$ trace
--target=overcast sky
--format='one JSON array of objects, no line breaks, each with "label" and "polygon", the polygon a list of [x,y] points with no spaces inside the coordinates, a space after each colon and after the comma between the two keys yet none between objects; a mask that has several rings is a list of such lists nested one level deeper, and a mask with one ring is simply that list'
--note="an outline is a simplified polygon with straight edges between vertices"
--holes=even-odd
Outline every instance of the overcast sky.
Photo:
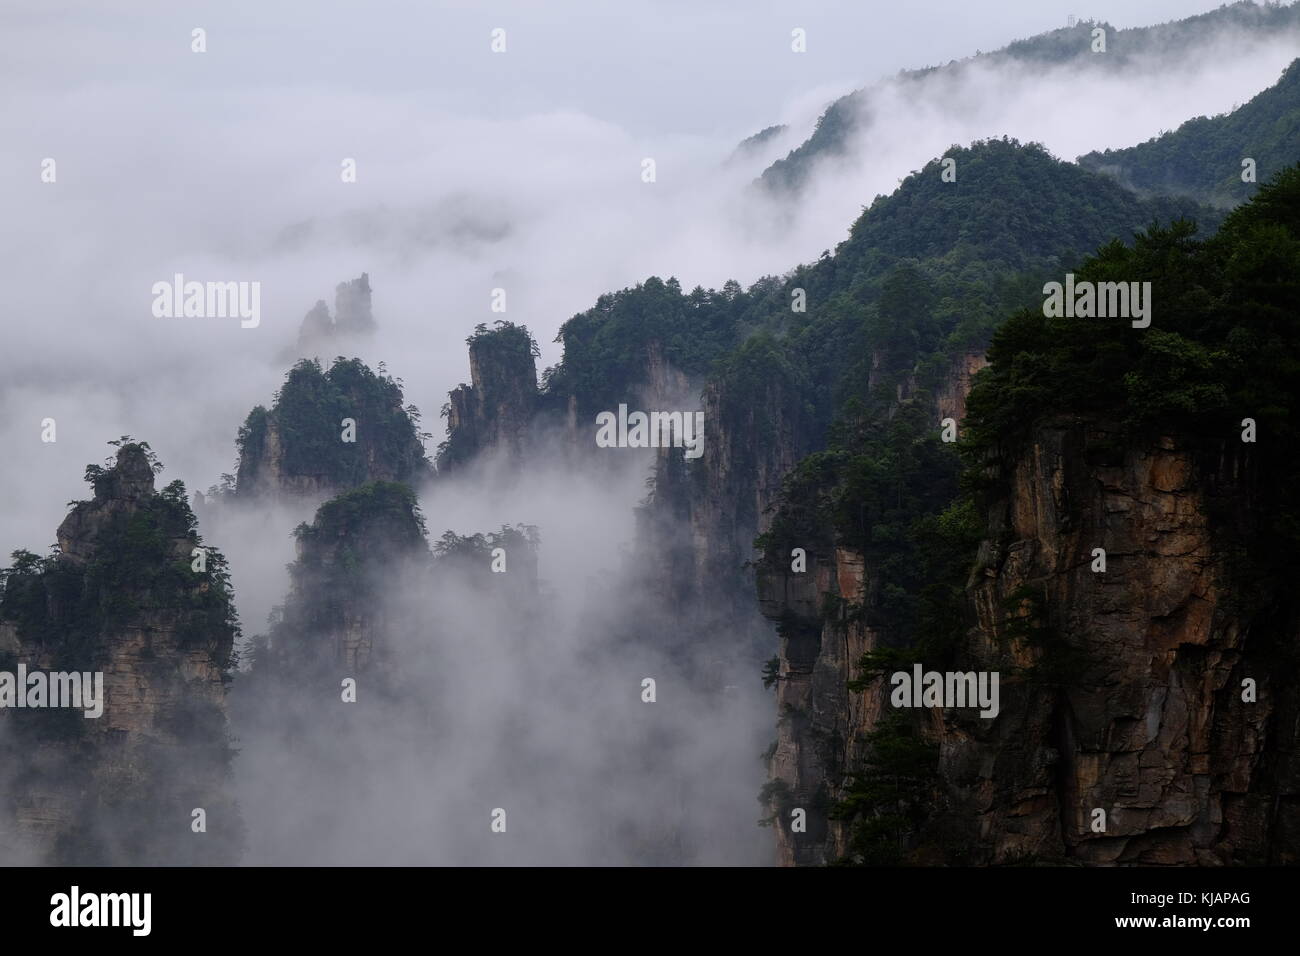
[{"label": "overcast sky", "polygon": [[[174,2],[125,0],[6,2],[0,6],[0,78],[8,94],[139,86],[203,92],[253,90],[271,96],[313,91],[320,96],[385,95],[412,99],[486,117],[517,117],[541,111],[571,110],[614,123],[639,136],[729,130],[742,136],[780,119],[785,106],[812,96],[830,97],[902,69],[943,63],[1065,25],[1069,14],[1106,20],[1123,29],[1210,11],[1220,5],[1210,0],[1090,0],[1085,10],[1074,0],[650,0],[458,0],[358,0]],[[194,26],[209,31],[207,57],[190,58],[188,36]],[[490,30],[506,29],[508,56],[488,56]],[[791,55],[790,32],[797,26],[807,30],[808,54]]]}]

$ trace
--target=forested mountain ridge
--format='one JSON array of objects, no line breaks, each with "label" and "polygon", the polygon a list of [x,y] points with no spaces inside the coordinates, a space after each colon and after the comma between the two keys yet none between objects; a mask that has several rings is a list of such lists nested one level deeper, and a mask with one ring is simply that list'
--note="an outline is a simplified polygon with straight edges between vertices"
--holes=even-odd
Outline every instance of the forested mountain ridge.
[{"label": "forested mountain ridge", "polygon": [[[904,96],[919,93],[921,85],[931,77],[959,82],[964,70],[996,66],[1038,68],[1066,64],[1075,69],[1101,73],[1149,67],[1159,57],[1177,57],[1196,45],[1226,34],[1268,38],[1294,34],[1300,46],[1300,5],[1258,4],[1243,0],[1203,14],[1161,24],[1117,30],[1106,22],[1084,21],[1009,44],[1001,50],[979,54],[941,66],[901,71],[893,81],[901,85]],[[795,193],[807,184],[818,160],[845,155],[851,140],[871,123],[881,83],[843,96],[829,104],[808,139],[764,171],[758,182],[775,193]],[[1098,56],[1091,52],[1092,32],[1097,26],[1107,30],[1106,55]]]},{"label": "forested mountain ridge", "polygon": [[1277,83],[1232,112],[1221,116],[1192,118],[1177,129],[1129,148],[1088,153],[1077,160],[1082,167],[1110,176],[1142,196],[1185,196],[1223,208],[1231,208],[1253,195],[1258,183],[1266,182],[1300,155],[1300,59],[1287,68]]},{"label": "forested mountain ridge", "polygon": [[892,195],[876,197],[835,250],[780,277],[764,277],[746,289],[731,281],[718,290],[683,291],[677,280],[652,277],[636,287],[601,297],[593,308],[566,321],[556,340],[564,345],[563,361],[543,373],[541,407],[560,412],[573,397],[584,416],[608,407],[645,380],[648,350],[698,384],[739,372],[749,356],[758,359],[772,339],[792,374],[804,382],[822,425],[829,424],[836,402],[870,374],[869,352],[898,349],[915,359],[935,350],[982,345],[1001,315],[1037,295],[1037,277],[1077,258],[1113,236],[1128,237],[1152,222],[1188,218],[1211,230],[1222,214],[1185,199],[1140,201],[1112,181],[1056,159],[1040,146],[1003,138],[950,149],[945,156],[956,164],[957,181],[945,183],[940,157],[908,177]]}]

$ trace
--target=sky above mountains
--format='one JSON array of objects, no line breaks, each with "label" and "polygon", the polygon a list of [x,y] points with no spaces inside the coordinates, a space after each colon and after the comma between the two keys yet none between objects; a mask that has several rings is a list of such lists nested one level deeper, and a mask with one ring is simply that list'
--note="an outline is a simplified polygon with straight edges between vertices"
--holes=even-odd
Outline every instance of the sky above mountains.
[{"label": "sky above mountains", "polygon": [[[408,2],[385,0],[265,4],[252,0],[186,3],[52,0],[0,11],[3,86],[26,93],[156,86],[177,90],[317,91],[345,102],[352,96],[397,96],[493,120],[556,110],[583,114],[641,135],[705,134],[723,128],[741,138],[812,102],[818,103],[901,69],[937,65],[1065,25],[1069,15],[1105,20],[1122,29],[1205,13],[1221,5],[1211,0],[1095,0],[1084,9],[1074,0],[930,0],[922,4],[852,0],[595,0]],[[195,26],[205,26],[213,40],[204,71],[187,70],[188,45],[171,42]],[[496,61],[480,57],[493,27],[506,27],[509,57]],[[792,56],[789,32],[799,26],[808,32],[808,54]]]}]

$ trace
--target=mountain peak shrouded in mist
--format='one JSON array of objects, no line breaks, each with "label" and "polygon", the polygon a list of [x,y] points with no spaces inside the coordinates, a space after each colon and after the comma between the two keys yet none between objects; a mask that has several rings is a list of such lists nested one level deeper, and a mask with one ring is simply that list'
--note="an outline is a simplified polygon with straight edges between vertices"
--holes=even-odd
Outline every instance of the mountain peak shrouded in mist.
[{"label": "mountain peak shrouded in mist", "polygon": [[319,300],[305,316],[300,327],[296,349],[298,356],[311,357],[343,349],[373,336],[377,328],[372,311],[372,293],[367,272],[359,277],[339,284],[336,289],[334,313],[332,317],[324,300]]},{"label": "mountain peak shrouded in mist", "polygon": [[413,491],[406,485],[391,481],[374,480],[343,493],[321,505],[312,524],[300,526],[296,534],[302,552],[308,548],[308,542],[321,542],[327,547],[336,539],[345,537],[370,542],[378,552],[390,547],[400,550],[409,549],[424,537],[425,527]]},{"label": "mountain peak shrouded in mist", "polygon": [[335,310],[337,330],[345,334],[357,334],[373,332],[376,326],[372,315],[371,292],[368,275],[363,272],[359,278],[338,284],[336,289]]},{"label": "mountain peak shrouded in mist", "polygon": [[234,491],[238,498],[318,496],[373,480],[418,481],[429,469],[418,429],[420,412],[411,404],[404,405],[402,386],[382,368],[377,374],[358,359],[338,358],[326,370],[316,359],[303,359],[290,370],[270,409],[258,405],[248,416],[238,435],[239,460]]},{"label": "mountain peak shrouded in mist", "polygon": [[383,480],[364,483],[324,502],[317,510],[313,521],[301,524],[294,532],[297,557],[291,569],[291,590],[280,619],[267,640],[253,644],[254,681],[270,676],[273,682],[298,681],[310,684],[323,674],[328,679],[337,671],[355,678],[368,674],[372,667],[391,667],[392,648],[385,644],[383,596],[388,581],[405,567],[420,568],[429,557],[424,524],[413,491],[404,484]]},{"label": "mountain peak shrouded in mist", "polygon": [[729,164],[761,156],[773,142],[779,140],[789,129],[788,124],[774,124],[742,140],[736,147],[728,159]]}]

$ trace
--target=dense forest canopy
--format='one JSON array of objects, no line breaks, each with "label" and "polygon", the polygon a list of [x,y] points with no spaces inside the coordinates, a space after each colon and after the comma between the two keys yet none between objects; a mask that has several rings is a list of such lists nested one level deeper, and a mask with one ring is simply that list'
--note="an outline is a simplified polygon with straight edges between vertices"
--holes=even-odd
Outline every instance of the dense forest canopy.
[{"label": "dense forest canopy", "polygon": [[565,322],[556,339],[564,345],[563,362],[543,373],[544,398],[559,409],[575,394],[584,414],[615,406],[644,377],[649,349],[658,345],[667,361],[700,381],[707,377],[759,386],[776,364],[790,381],[800,382],[822,429],[850,397],[864,395],[867,378],[883,366],[885,374],[922,364],[938,370],[945,355],[965,347],[982,347],[1004,314],[1036,300],[1044,273],[1059,271],[1114,235],[1127,239],[1153,222],[1189,217],[1212,229],[1222,214],[1185,199],[1142,200],[1109,179],[1056,159],[1040,146],[1003,137],[949,150],[959,172],[956,182],[943,182],[939,159],[908,177],[893,195],[877,197],[834,251],[781,277],[767,276],[745,289],[732,280],[719,289],[683,291],[677,280],[652,277],[635,287],[602,296],[594,307]]}]

